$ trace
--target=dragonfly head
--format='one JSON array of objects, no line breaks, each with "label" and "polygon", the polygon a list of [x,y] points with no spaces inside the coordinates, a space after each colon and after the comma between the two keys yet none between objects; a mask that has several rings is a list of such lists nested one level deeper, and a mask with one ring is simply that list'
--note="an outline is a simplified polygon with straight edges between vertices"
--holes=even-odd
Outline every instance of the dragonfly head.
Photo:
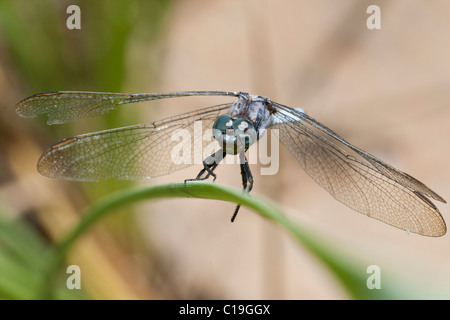
[{"label": "dragonfly head", "polygon": [[233,120],[230,116],[224,115],[218,118],[214,123],[212,129],[214,138],[218,141],[221,146],[226,153],[234,155],[246,150],[249,147],[257,140],[257,133],[252,123],[244,118],[240,118]]}]

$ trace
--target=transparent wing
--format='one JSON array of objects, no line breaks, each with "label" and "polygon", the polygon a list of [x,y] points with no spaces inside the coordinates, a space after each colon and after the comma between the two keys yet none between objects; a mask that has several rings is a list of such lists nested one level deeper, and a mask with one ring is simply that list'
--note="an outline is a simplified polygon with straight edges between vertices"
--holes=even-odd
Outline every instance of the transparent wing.
[{"label": "transparent wing", "polygon": [[294,109],[276,103],[272,103],[277,107],[273,128],[279,129],[278,133],[281,140],[294,155],[308,174],[336,199],[351,208],[366,215],[394,226],[411,232],[429,236],[440,236],[446,233],[446,225],[436,206],[426,196],[444,202],[445,200],[416,179],[349,143],[325,126],[307,115]]},{"label": "transparent wing", "polygon": [[232,103],[229,103],[197,110],[194,112],[182,114],[149,124],[144,124],[79,135],[60,141],[49,148],[41,157],[38,163],[38,171],[45,176],[57,179],[84,181],[96,181],[100,179],[116,178],[121,180],[142,179],[164,175],[197,163],[201,164],[204,159],[204,152],[210,152],[208,156],[218,149],[218,143],[212,140],[212,132],[208,133],[217,117],[228,112]]},{"label": "transparent wing", "polygon": [[236,96],[240,93],[231,92],[213,91],[195,91],[162,93],[144,93],[138,94],[116,93],[91,92],[77,91],[60,91],[35,94],[23,100],[16,105],[16,113],[23,117],[29,118],[37,116],[44,113],[48,114],[48,124],[60,124],[87,117],[93,117],[103,115],[108,113],[118,105],[125,104],[130,104],[145,101],[186,96]]}]

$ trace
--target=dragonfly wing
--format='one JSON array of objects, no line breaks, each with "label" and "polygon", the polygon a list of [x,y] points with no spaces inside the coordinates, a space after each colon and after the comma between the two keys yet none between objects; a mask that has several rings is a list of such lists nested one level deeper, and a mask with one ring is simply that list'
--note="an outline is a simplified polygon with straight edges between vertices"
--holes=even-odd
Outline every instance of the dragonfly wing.
[{"label": "dragonfly wing", "polygon": [[443,199],[419,181],[349,143],[325,126],[304,113],[295,110],[282,105],[276,104],[278,112],[273,116],[277,118],[272,128],[278,129],[279,138],[293,154],[308,174],[336,199],[351,208],[366,215],[394,226],[411,232],[429,236],[440,236],[446,233],[446,225],[438,209],[426,196],[446,202]]},{"label": "dragonfly wing", "polygon": [[48,115],[48,124],[60,124],[87,117],[93,117],[103,115],[108,113],[119,105],[124,104],[129,104],[146,101],[186,96],[236,96],[239,94],[232,92],[210,91],[193,91],[181,92],[159,93],[142,93],[138,94],[118,93],[93,92],[81,91],[58,91],[36,94],[23,100],[16,105],[16,111],[21,117],[32,118],[44,113]]},{"label": "dragonfly wing", "polygon": [[203,151],[208,145],[210,150],[218,150],[218,143],[212,139],[212,134],[207,134],[217,117],[227,112],[232,104],[229,103],[197,110],[194,112],[182,114],[152,123],[113,129],[80,135],[65,139],[51,146],[41,157],[38,163],[38,171],[45,176],[57,179],[84,181],[96,181],[100,179],[116,178],[122,180],[144,179],[164,175],[197,163],[201,164],[204,159]]},{"label": "dragonfly wing", "polygon": [[76,120],[81,118],[98,116],[107,114],[119,104],[130,103],[133,101],[133,95],[129,94],[118,94],[87,92],[49,92],[36,94],[23,100],[16,105],[16,111],[20,116],[29,118],[44,114],[48,115],[48,124],[60,124]]}]

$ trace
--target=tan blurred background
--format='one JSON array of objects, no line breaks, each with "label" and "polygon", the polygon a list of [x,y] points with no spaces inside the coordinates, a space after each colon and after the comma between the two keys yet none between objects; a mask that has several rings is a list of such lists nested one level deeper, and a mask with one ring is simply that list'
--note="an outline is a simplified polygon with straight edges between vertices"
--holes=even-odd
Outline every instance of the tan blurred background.
[{"label": "tan blurred background", "polygon": [[[20,50],[33,50],[33,43],[16,44],[22,40],[7,35],[27,28],[19,23],[9,28],[5,21],[11,17],[0,15],[0,122],[0,213],[7,219],[23,219],[51,243],[67,232],[87,206],[108,193],[130,186],[121,182],[109,182],[98,185],[53,181],[39,175],[35,168],[39,156],[48,145],[68,136],[126,124],[147,122],[229,100],[215,97],[191,98],[153,102],[139,106],[126,106],[115,119],[102,123],[89,120],[59,128],[45,126],[44,120],[19,119],[14,113],[14,104],[35,92],[58,90],[157,92],[193,90],[243,91],[265,96],[288,106],[301,106],[312,116],[328,126],[352,143],[417,178],[446,199],[450,199],[448,160],[449,152],[450,86],[450,4],[446,1],[308,1],[284,0],[172,1],[166,8],[157,1],[143,9],[144,1],[101,1],[95,6],[86,1],[79,1],[82,14],[82,31],[64,30],[68,2],[44,1],[47,6],[34,9],[34,1],[9,2],[27,17],[26,23],[39,23],[41,15],[54,13],[55,24],[48,29],[34,28],[53,45],[50,49],[61,63],[44,74],[34,65],[46,63],[50,57],[36,54],[31,58],[21,58]],[[348,295],[327,269],[280,227],[243,207],[233,225],[229,220],[234,209],[234,204],[198,199],[171,199],[147,202],[104,219],[72,250],[68,262],[81,265],[86,296],[94,299],[141,298],[312,299],[347,299]],[[307,227],[344,252],[389,272],[421,298],[450,297],[450,243],[447,235],[440,238],[429,238],[407,233],[355,212],[336,201],[309,178],[289,152],[282,147],[279,173],[274,176],[260,176],[258,166],[253,166],[255,185],[252,193],[274,200],[294,222]],[[139,183],[143,185],[156,185],[195,177],[201,167],[195,166],[167,176]],[[240,188],[240,174],[238,166],[222,166],[217,170],[219,183]],[[381,30],[368,30],[366,7],[375,3],[381,7]],[[116,48],[107,39],[129,34],[122,53],[123,69],[114,73]],[[118,28],[114,20],[103,19],[99,12],[116,12],[115,20],[127,14],[128,28]],[[450,210],[446,204],[436,204],[448,223]],[[101,55],[91,49],[100,43],[107,47]],[[52,41],[52,28],[62,29]],[[109,83],[101,77],[121,79]],[[144,22],[152,19],[158,23],[148,26]],[[121,14],[119,6],[132,8]],[[39,78],[54,79],[40,84]],[[382,286],[396,285],[382,282]]]}]

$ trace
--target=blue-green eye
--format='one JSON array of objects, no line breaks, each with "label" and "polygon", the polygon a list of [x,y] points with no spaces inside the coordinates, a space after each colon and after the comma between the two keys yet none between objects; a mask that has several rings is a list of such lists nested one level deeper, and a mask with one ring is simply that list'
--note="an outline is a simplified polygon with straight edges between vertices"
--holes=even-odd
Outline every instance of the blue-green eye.
[{"label": "blue-green eye", "polygon": [[214,123],[213,125],[213,129],[217,129],[223,132],[227,129],[228,129],[232,128],[233,122],[233,121],[230,116],[225,115],[221,115],[223,116],[218,117]]},{"label": "blue-green eye", "polygon": [[227,154],[232,154],[234,155],[246,150],[251,145],[257,140],[256,131],[251,123],[247,119],[241,118],[234,120],[230,116],[222,115],[213,123],[213,136],[219,143]]},{"label": "blue-green eye", "polygon": [[238,152],[237,145],[238,145],[237,141],[237,137],[232,126],[234,121],[229,116],[223,115],[218,118],[214,123],[212,129],[214,138],[217,140],[223,149],[227,154],[235,154]]},{"label": "blue-green eye", "polygon": [[243,118],[238,118],[240,119],[235,120],[233,124],[233,127],[237,135],[240,139],[242,144],[247,148],[251,145],[257,140],[257,136],[256,131],[254,127],[247,119]]},{"label": "blue-green eye", "polygon": [[227,129],[231,129],[232,128],[233,120],[228,116],[225,115],[218,117],[214,123],[212,128],[213,130],[213,135],[215,139],[219,141],[226,132]]}]

